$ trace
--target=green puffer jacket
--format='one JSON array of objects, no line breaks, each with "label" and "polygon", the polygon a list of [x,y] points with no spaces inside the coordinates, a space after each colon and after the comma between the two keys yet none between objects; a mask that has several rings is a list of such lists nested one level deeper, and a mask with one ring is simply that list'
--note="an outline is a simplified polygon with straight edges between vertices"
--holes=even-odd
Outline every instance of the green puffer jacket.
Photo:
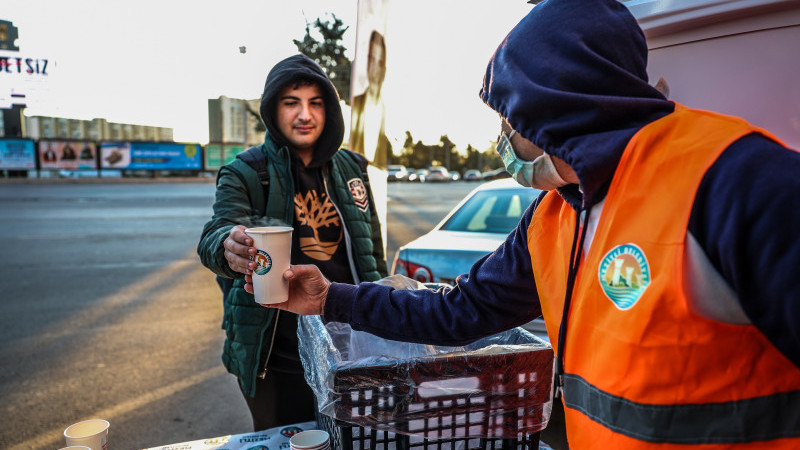
[{"label": "green puffer jacket", "polygon": [[[235,279],[226,304],[224,323],[226,338],[222,358],[226,369],[237,377],[245,395],[254,396],[257,376],[263,368],[258,366],[262,350],[269,347],[276,310],[257,305],[253,296],[245,291],[243,275],[230,269],[224,256],[223,243],[235,225],[250,227],[277,224],[276,219],[286,226],[293,223],[295,185],[291,168],[291,159],[288,147],[277,148],[269,137],[260,147],[267,157],[270,180],[268,202],[264,198],[264,190],[254,169],[239,159],[223,167],[218,174],[216,198],[213,218],[205,225],[197,250],[202,264],[218,275]],[[368,190],[370,208],[364,213],[357,207],[347,184],[348,179],[363,178],[361,168],[350,153],[340,149],[323,168],[324,177],[329,196],[341,214],[351,269],[356,282],[377,280],[387,275],[380,225],[375,209],[372,193]]]}]

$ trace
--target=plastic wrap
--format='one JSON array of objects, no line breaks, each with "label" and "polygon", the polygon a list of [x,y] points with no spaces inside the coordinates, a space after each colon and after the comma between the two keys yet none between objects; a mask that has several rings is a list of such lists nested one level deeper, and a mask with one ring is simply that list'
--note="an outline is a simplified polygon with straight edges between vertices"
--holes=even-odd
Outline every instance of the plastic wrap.
[{"label": "plastic wrap", "polygon": [[[305,371],[306,380],[315,393],[320,413],[335,419],[366,428],[429,438],[481,437],[486,438],[514,438],[539,432],[545,427],[550,416],[553,355],[551,345],[521,328],[517,328],[484,338],[463,347],[444,347],[391,341],[364,332],[352,330],[349,325],[335,322],[324,324],[319,316],[304,316],[299,319],[300,355]],[[378,282],[400,288],[418,289],[426,287],[405,277],[394,275]]]}]

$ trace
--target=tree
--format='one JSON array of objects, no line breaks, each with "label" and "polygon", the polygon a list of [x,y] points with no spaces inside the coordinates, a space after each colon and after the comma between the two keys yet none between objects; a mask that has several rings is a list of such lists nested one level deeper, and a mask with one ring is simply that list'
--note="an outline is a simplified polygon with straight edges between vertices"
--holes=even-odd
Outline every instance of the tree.
[{"label": "tree", "polygon": [[449,171],[453,168],[451,165],[451,158],[452,152],[455,147],[455,145],[449,138],[446,134],[440,137],[440,141],[443,152],[445,162],[445,166]]},{"label": "tree", "polygon": [[342,45],[343,35],[350,27],[344,25],[342,20],[331,14],[332,19],[323,21],[319,18],[312,24],[321,37],[319,41],[311,35],[311,24],[306,21],[305,35],[302,41],[292,39],[299,51],[313,60],[321,66],[336,88],[341,98],[348,104],[350,100],[350,83],[352,62],[345,55],[346,48]]}]

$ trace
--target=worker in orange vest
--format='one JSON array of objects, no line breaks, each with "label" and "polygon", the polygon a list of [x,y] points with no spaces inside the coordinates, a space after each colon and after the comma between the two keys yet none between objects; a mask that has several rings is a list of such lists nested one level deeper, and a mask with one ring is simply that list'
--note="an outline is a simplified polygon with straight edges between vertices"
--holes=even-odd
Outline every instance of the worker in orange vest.
[{"label": "worker in orange vest", "polygon": [[498,250],[480,260],[446,292],[398,290],[370,283],[354,285],[327,282],[313,266],[294,266],[283,275],[291,281],[291,299],[278,307],[304,314],[322,314],[325,320],[350,323],[353,328],[397,340],[456,346],[522,324],[542,314],[556,355],[555,396],[563,407],[569,448],[587,449],[800,448],[800,207],[800,155],[767,131],[734,117],[692,109],[671,101],[648,82],[646,38],[626,6],[614,0],[546,0],[537,5],[508,35],[490,60],[480,96],[502,119],[498,149],[508,170],[519,183],[545,190]]}]

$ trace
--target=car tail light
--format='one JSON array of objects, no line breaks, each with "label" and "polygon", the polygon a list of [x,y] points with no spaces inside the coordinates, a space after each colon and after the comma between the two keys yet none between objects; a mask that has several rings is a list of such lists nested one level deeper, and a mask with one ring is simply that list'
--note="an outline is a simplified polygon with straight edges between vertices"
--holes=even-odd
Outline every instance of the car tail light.
[{"label": "car tail light", "polygon": [[422,283],[433,282],[433,276],[431,270],[425,266],[417,264],[401,259],[397,259],[394,268],[393,273],[407,276]]}]

